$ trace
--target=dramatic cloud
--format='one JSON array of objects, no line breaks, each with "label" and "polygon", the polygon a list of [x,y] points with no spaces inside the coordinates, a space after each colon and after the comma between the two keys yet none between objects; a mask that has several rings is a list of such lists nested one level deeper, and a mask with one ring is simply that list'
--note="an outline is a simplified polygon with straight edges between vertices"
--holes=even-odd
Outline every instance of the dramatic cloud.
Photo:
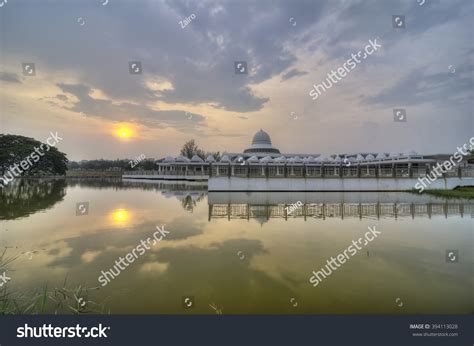
[{"label": "dramatic cloud", "polygon": [[[109,100],[95,99],[90,96],[92,89],[82,84],[58,84],[57,86],[64,92],[74,95],[79,100],[71,107],[66,106],[63,108],[76,112],[82,112],[90,116],[102,117],[117,121],[127,121],[140,123],[150,127],[163,128],[172,125],[185,128],[185,124],[190,124],[191,121],[198,122],[204,119],[202,115],[190,113],[186,114],[186,112],[178,110],[155,110],[150,108],[145,105],[124,102],[116,104]],[[64,95],[58,95],[55,97],[63,101],[68,97]]]},{"label": "dramatic cloud", "polygon": [[[355,151],[372,146],[377,150],[398,150],[398,146],[405,145],[418,151],[440,152],[459,144],[459,138],[472,132],[473,67],[472,18],[474,3],[458,0],[449,1],[431,0],[420,6],[415,0],[385,1],[261,0],[257,1],[215,0],[191,1],[184,0],[140,1],[115,0],[103,7],[99,1],[79,2],[18,0],[9,2],[0,13],[2,22],[0,79],[2,86],[0,101],[7,103],[8,115],[18,112],[1,123],[9,132],[36,135],[40,126],[51,127],[59,117],[71,117],[71,112],[87,114],[87,119],[103,122],[104,128],[115,122],[130,121],[149,129],[152,139],[160,131],[158,148],[175,152],[186,138],[195,137],[211,150],[236,150],[245,146],[255,131],[263,127],[270,132],[275,143],[285,152],[306,152]],[[312,87],[376,37],[383,47],[314,102],[308,94]],[[395,108],[408,108],[409,121],[394,132],[391,111]],[[117,158],[113,143],[98,154],[93,147],[70,145],[71,152],[82,155],[77,148],[88,149],[87,155],[107,155]],[[25,62],[35,63],[35,77],[22,77],[21,65]],[[394,14],[405,15],[405,29],[392,28]],[[62,121],[69,129],[87,131],[76,124],[82,117]],[[430,143],[428,135],[442,129],[446,132],[436,144]],[[238,61],[246,61],[247,73],[237,74],[233,64]],[[138,60],[143,67],[139,74],[130,73],[129,64]],[[32,114],[38,123],[25,130],[26,118]],[[334,141],[334,130],[348,141]],[[189,22],[183,28],[179,21]]]}]

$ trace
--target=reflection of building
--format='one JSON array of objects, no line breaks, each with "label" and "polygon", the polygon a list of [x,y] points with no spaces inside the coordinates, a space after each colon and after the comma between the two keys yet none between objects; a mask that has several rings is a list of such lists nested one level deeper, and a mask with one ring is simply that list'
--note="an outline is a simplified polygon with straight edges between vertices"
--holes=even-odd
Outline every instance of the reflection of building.
[{"label": "reflection of building", "polygon": [[[255,219],[259,222],[273,218],[282,218],[286,220],[297,218],[305,219],[312,218],[320,219],[335,218],[345,219],[350,218],[369,219],[392,218],[412,218],[441,216],[446,218],[451,216],[474,217],[474,203],[466,201],[462,202],[455,200],[444,200],[434,196],[409,193],[391,192],[355,192],[351,193],[337,192],[324,192],[320,193],[312,192],[210,192],[208,196],[209,210],[209,220],[217,218],[238,219]],[[288,207],[300,201],[299,207],[291,209]]]},{"label": "reflection of building", "polygon": [[460,215],[461,217],[474,211],[474,205],[466,203],[428,203],[424,204],[404,203],[306,203],[301,207],[296,209],[290,213],[288,211],[289,204],[268,204],[262,205],[240,204],[209,204],[209,220],[217,218],[238,219],[259,219],[282,218],[286,220],[294,218],[315,218],[319,219],[334,218],[361,218],[374,219],[387,218],[422,217],[443,216],[446,218],[451,215]]},{"label": "reflection of building", "polygon": [[[281,154],[279,149],[273,147],[270,137],[265,131],[260,130],[254,136],[250,147],[239,153],[225,153],[217,163],[211,155],[204,160],[196,155],[190,159],[182,156],[174,158],[169,156],[157,161],[157,171],[127,172],[123,177],[136,179],[201,180],[209,180],[209,190],[222,191],[236,190],[251,191],[299,190],[304,191],[347,191],[408,190],[413,189],[418,177],[423,177],[432,171],[438,163],[449,159],[450,155],[420,155],[413,151],[405,153],[344,153],[328,155],[318,154]],[[434,181],[430,188],[452,188],[456,186],[473,184],[474,168],[463,158],[462,162]]]}]

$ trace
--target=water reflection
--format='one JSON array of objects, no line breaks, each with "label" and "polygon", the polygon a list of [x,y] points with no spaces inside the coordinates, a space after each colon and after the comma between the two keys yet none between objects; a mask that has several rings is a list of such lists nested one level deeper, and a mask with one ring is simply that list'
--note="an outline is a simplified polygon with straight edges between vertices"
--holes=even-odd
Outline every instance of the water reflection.
[{"label": "water reflection", "polygon": [[[474,204],[464,200],[449,200],[436,197],[406,193],[375,192],[367,193],[325,193],[257,192],[248,193],[234,192],[211,192],[208,197],[209,205],[208,219],[224,218],[230,219],[247,219],[254,218],[260,220],[274,218],[302,218],[306,221],[309,218],[323,219],[336,217],[341,219],[354,217],[372,219],[388,218],[419,217],[429,217],[440,215],[447,217],[451,215],[458,215],[462,217],[466,214],[473,217]],[[301,202],[298,206],[290,209],[291,205],[295,206],[297,202]]]},{"label": "water reflection", "polygon": [[[34,292],[47,283],[52,286],[61,285],[67,275],[74,284],[90,287],[99,285],[98,276],[153,233],[158,225],[165,225],[169,233],[164,240],[150,248],[108,285],[95,293],[93,300],[106,303],[112,314],[209,313],[268,313],[469,313],[472,309],[472,202],[401,193],[207,193],[205,185],[86,180],[69,180],[58,195],[60,199],[44,213],[35,213],[39,208],[30,208],[27,217],[0,221],[9,230],[0,234],[1,245],[12,247],[14,254],[32,252],[31,256],[22,256],[14,264],[10,287],[20,292]],[[315,289],[308,281],[312,271],[322,266],[328,258],[336,255],[374,224],[383,234]],[[460,255],[460,263],[450,264],[445,262],[446,249],[457,249]],[[90,207],[88,215],[76,216],[75,207],[79,201],[87,201]],[[194,296],[196,304],[192,310],[183,310],[182,296]],[[289,212],[284,207],[299,201],[304,206]],[[32,192],[22,191],[27,196],[41,188],[37,184],[28,185]],[[405,304],[401,310],[395,303],[396,297],[401,297]],[[10,191],[9,198],[16,197]]]},{"label": "water reflection", "polygon": [[124,227],[128,225],[131,217],[130,212],[127,210],[122,208],[112,211],[110,214],[111,224],[114,225]]},{"label": "water reflection", "polygon": [[199,195],[193,194],[189,194],[182,198],[181,201],[182,207],[186,210],[192,213],[194,209],[197,205],[197,203],[201,202],[205,197],[205,194],[197,194]]},{"label": "water reflection", "polygon": [[2,189],[0,191],[0,220],[11,220],[27,216],[33,213],[46,210],[51,208],[57,203],[63,200],[66,193],[66,184],[65,180],[43,180],[45,179],[31,180],[17,179]]}]

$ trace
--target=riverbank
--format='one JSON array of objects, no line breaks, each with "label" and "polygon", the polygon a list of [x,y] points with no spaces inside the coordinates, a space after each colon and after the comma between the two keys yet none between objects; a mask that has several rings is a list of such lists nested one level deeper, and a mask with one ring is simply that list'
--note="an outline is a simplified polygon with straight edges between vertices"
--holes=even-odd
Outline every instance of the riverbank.
[{"label": "riverbank", "polygon": [[[474,186],[464,186],[460,187],[457,187],[451,190],[444,190],[436,189],[426,190],[421,194],[426,194],[447,198],[455,198],[474,199]],[[413,191],[414,193],[418,193],[417,191]]]},{"label": "riverbank", "polygon": [[122,171],[119,170],[115,171],[110,171],[88,170],[68,170],[66,173],[66,177],[69,178],[82,178],[103,177],[122,177]]}]

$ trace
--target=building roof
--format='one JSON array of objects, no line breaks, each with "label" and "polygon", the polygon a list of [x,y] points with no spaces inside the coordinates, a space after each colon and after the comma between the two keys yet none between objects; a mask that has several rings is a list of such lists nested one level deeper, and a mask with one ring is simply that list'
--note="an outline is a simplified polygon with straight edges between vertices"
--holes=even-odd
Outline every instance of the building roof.
[{"label": "building roof", "polygon": [[268,133],[260,129],[253,137],[252,142],[250,148],[244,150],[244,153],[253,153],[261,155],[264,155],[270,153],[276,154],[275,153],[279,154],[281,152],[277,149],[272,147],[271,139]]}]

